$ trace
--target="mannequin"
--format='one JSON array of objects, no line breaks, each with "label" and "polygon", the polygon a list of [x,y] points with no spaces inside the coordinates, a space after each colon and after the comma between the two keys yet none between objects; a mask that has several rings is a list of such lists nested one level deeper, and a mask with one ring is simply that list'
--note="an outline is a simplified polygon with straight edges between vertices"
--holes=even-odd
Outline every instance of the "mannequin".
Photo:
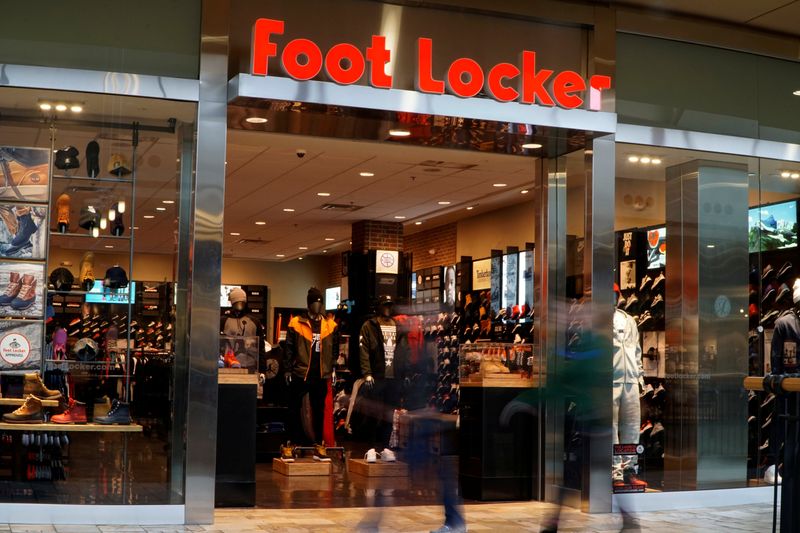
[{"label": "mannequin", "polygon": [[360,363],[370,407],[370,412],[368,433],[371,447],[366,456],[367,462],[376,462],[378,458],[377,448],[383,448],[379,459],[393,463],[397,458],[389,446],[394,408],[400,407],[403,381],[406,376],[408,364],[408,346],[407,337],[399,332],[398,325],[392,317],[394,303],[391,297],[382,295],[379,299],[376,317],[368,320],[363,324],[360,333]]},{"label": "mannequin", "polygon": [[[613,322],[613,444],[638,444],[641,419],[640,404],[640,394],[644,387],[642,355],[637,324],[635,319],[619,308],[614,311]],[[612,472],[614,484],[620,483],[640,485],[646,483],[635,478],[639,459],[637,455],[622,456],[614,454]],[[620,297],[620,287],[615,282],[614,287],[616,298]]]},{"label": "mannequin", "polygon": [[317,287],[311,287],[307,295],[307,311],[301,315],[291,319],[288,326],[284,351],[285,379],[289,390],[291,435],[295,442],[308,443],[309,439],[305,436],[300,422],[304,395],[308,394],[314,435],[311,440],[316,444],[314,458],[320,461],[331,461],[327,456],[323,434],[325,423],[325,404],[333,371],[334,362],[338,354],[338,346],[333,342],[336,325],[334,321],[323,316],[323,294]]},{"label": "mannequin", "polygon": [[247,297],[245,291],[237,287],[230,291],[228,298],[232,308],[221,318],[221,335],[227,338],[227,343],[223,346],[222,353],[226,354],[225,359],[220,363],[233,368],[237,364],[241,367],[252,369],[257,369],[260,355],[264,345],[265,337],[264,329],[258,319],[246,313],[246,303]]}]

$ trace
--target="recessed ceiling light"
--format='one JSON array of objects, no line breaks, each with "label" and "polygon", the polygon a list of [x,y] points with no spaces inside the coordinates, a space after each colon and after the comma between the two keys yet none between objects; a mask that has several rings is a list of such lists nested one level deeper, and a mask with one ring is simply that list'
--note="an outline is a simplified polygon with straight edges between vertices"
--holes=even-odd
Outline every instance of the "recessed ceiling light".
[{"label": "recessed ceiling light", "polygon": [[784,178],[788,178],[791,176],[791,172],[787,171],[783,171],[782,173],[781,171],[781,177]]},{"label": "recessed ceiling light", "polygon": [[335,239],[331,237],[327,237],[323,240],[330,242],[334,241]]},{"label": "recessed ceiling light", "polygon": [[800,89],[793,91],[793,93],[792,94],[796,96],[800,96]]},{"label": "recessed ceiling light", "polygon": [[449,205],[452,203],[449,201],[440,201],[439,200],[438,205]]},{"label": "recessed ceiling light", "polygon": [[133,226],[132,228],[133,230],[137,230],[140,228],[137,226]]},{"label": "recessed ceiling light", "polygon": [[651,161],[652,164],[657,165],[661,164],[662,160],[659,158],[652,158]]},{"label": "recessed ceiling light", "polygon": [[52,109],[52,105],[49,103],[43,102],[39,104],[40,109],[44,111],[48,111]]},{"label": "recessed ceiling light", "polygon": [[523,194],[528,194],[530,190],[524,189],[520,191],[522,195]]},{"label": "recessed ceiling light", "polygon": [[629,156],[628,159],[629,162],[636,163],[639,161],[639,157],[637,156]]},{"label": "recessed ceiling light", "polygon": [[364,171],[359,173],[359,175],[362,177],[373,177],[375,174],[373,172]]},{"label": "recessed ceiling light", "polygon": [[326,249],[322,250],[322,253],[327,253],[328,251],[329,250]]},{"label": "recessed ceiling light", "polygon": [[155,218],[154,215],[144,215],[143,218],[147,219],[151,219]]},{"label": "recessed ceiling light", "polygon": [[268,122],[268,119],[261,117],[249,117],[245,119],[246,122],[254,124],[262,124]]},{"label": "recessed ceiling light", "polygon": [[331,196],[331,194],[326,192],[321,192],[317,193],[317,196],[323,197],[327,197]]},{"label": "recessed ceiling light", "polygon": [[411,133],[409,130],[394,128],[389,130],[389,135],[395,137],[407,137],[411,135]]},{"label": "recessed ceiling light", "polygon": [[238,232],[230,232],[230,235],[233,236],[239,236],[242,235]]},{"label": "recessed ceiling light", "polygon": [[308,247],[302,246],[298,247],[299,250],[308,250]]},{"label": "recessed ceiling light", "polygon": [[709,244],[708,243],[707,248],[711,249],[715,248],[715,245],[713,244]]},{"label": "recessed ceiling light", "polygon": [[405,219],[408,217],[401,215],[397,215],[393,218],[400,220]]},{"label": "recessed ceiling light", "polygon": [[255,223],[256,225],[260,225],[261,226],[266,225],[266,222],[264,221],[256,221]]},{"label": "recessed ceiling light", "polygon": [[791,176],[792,179],[800,179],[800,173],[792,173]]},{"label": "recessed ceiling light", "polygon": [[291,208],[284,208],[283,211],[286,212],[295,212],[295,209]]},{"label": "recessed ceiling light", "polygon": [[526,143],[522,145],[523,150],[524,149],[538,149],[542,147],[542,144],[536,143]]},{"label": "recessed ceiling light", "polygon": [[285,256],[285,254],[276,254],[276,257],[280,258],[284,258]]},{"label": "recessed ceiling light", "polygon": [[113,249],[115,247],[112,245],[105,245],[105,248],[109,249]]},{"label": "recessed ceiling light", "polygon": [[499,188],[505,187],[508,185],[505,183],[494,183],[493,186]]},{"label": "recessed ceiling light", "polygon": [[640,158],[640,162],[644,164],[648,164],[651,162],[651,158],[646,156]]},{"label": "recessed ceiling light", "polygon": [[301,261],[305,258],[302,257],[298,257],[298,260]]},{"label": "recessed ceiling light", "polygon": [[67,106],[64,104],[57,104],[54,108],[58,111],[62,111],[62,112],[67,110]]},{"label": "recessed ceiling light", "polygon": [[83,107],[80,105],[72,105],[70,108],[71,112],[76,113],[80,113],[83,111]]},{"label": "recessed ceiling light", "polygon": [[421,221],[417,221],[416,220],[415,225],[422,225],[422,222]]},{"label": "recessed ceiling light", "polygon": [[164,207],[157,207],[156,210],[159,211],[166,211],[166,208]]},{"label": "recessed ceiling light", "polygon": [[165,204],[170,205],[176,203],[172,200],[162,200],[162,203]]},{"label": "recessed ceiling light", "polygon": [[469,206],[465,209],[468,210],[473,210],[474,208],[474,206]]}]

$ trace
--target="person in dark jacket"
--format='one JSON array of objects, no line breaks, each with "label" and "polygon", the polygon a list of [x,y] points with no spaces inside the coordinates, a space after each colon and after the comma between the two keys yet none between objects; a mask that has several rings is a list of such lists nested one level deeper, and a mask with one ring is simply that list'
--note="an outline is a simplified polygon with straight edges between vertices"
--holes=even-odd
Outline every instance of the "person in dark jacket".
[{"label": "person in dark jacket", "polygon": [[[337,347],[334,342],[336,325],[332,319],[325,318],[322,313],[323,297],[319,289],[312,287],[307,294],[307,313],[292,318],[288,326],[284,350],[285,379],[290,391],[290,435],[297,443],[308,443],[309,439],[304,433],[300,423],[303,398],[308,393],[310,404],[315,444],[322,444],[323,438],[325,403],[328,392],[328,384],[332,376],[334,362],[337,356]],[[320,448],[318,455],[325,451]]]},{"label": "person in dark jacket", "polygon": [[392,318],[394,301],[388,296],[382,296],[379,300],[377,316],[366,321],[360,330],[359,349],[361,370],[365,380],[369,425],[367,434],[371,441],[371,447],[366,456],[367,462],[376,462],[378,458],[377,448],[383,448],[379,458],[384,461],[393,462],[396,458],[389,445],[391,435],[394,410],[400,407],[404,381],[407,376],[409,362],[408,343],[406,334]]}]

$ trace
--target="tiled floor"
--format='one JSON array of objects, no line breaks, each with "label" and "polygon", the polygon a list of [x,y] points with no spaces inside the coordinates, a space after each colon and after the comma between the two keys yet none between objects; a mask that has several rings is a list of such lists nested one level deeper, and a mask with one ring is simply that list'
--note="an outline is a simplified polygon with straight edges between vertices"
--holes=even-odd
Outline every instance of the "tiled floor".
[{"label": "tiled floor", "polygon": [[[169,533],[173,532],[250,533],[278,532],[285,533],[302,533],[313,532],[340,533],[358,531],[360,523],[375,509],[261,509],[226,509],[217,511],[214,525],[204,526],[72,526],[0,525],[0,533]],[[643,513],[634,517],[639,528],[624,529],[628,532],[640,530],[645,533],[666,533],[725,532],[730,533],[771,531],[772,510],[770,505],[749,505],[732,507]],[[494,532],[539,531],[541,521],[553,511],[554,506],[541,503],[511,503],[507,504],[478,504],[465,506],[469,529],[476,532],[487,531]],[[441,508],[434,506],[387,508],[383,513],[379,531],[388,533],[407,532],[425,532],[440,525],[442,519]],[[619,515],[589,515],[573,510],[563,512],[560,532],[613,532],[621,530],[621,519]]]}]

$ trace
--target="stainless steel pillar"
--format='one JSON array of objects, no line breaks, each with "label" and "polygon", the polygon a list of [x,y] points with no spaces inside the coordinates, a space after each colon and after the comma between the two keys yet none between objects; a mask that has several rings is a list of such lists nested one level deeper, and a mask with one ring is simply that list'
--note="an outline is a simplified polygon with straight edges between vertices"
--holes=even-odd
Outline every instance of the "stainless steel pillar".
[{"label": "stainless steel pillar", "polygon": [[748,371],[748,315],[740,310],[748,309],[748,178],[746,165],[697,160],[667,168],[666,344],[667,392],[673,397],[666,415],[665,488],[672,490],[689,490],[746,486],[747,442],[746,403],[741,396],[741,380]]},{"label": "stainless steel pillar", "polygon": [[193,230],[192,234],[189,309],[189,363],[188,402],[186,432],[186,482],[185,519],[188,524],[212,523],[214,510],[217,404],[217,362],[219,346],[219,299],[222,253],[226,141],[228,40],[229,6],[227,0],[203,0],[200,81],[194,198]]}]

